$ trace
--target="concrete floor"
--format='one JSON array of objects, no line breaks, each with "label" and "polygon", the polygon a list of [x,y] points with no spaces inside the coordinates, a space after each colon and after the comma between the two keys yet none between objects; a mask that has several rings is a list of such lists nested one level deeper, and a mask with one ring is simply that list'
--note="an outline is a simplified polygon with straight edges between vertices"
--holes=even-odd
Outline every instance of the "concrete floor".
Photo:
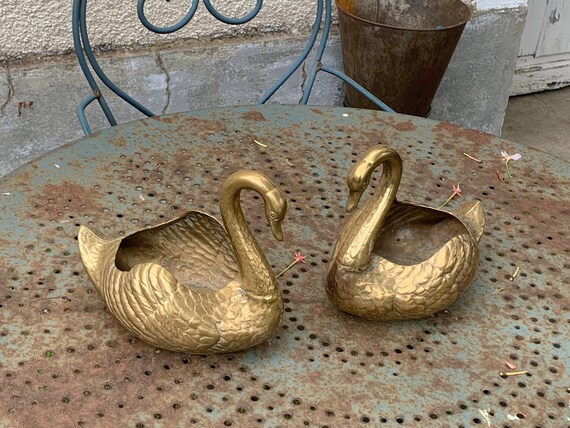
[{"label": "concrete floor", "polygon": [[570,87],[562,89],[514,97],[510,98],[507,109],[502,130],[502,137],[511,141],[530,146],[548,153],[558,158],[570,161]]}]

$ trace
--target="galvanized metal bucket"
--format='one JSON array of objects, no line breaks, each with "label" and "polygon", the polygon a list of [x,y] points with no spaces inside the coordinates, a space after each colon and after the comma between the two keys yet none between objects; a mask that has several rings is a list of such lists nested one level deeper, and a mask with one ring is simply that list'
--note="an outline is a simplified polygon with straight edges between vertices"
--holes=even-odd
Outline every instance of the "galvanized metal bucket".
[{"label": "galvanized metal bucket", "polygon": [[[470,9],[459,0],[336,0],[339,15],[341,40],[345,73],[398,112],[419,116],[426,115],[465,26],[471,15]],[[347,104],[353,107],[377,109],[375,105],[351,87],[347,87]]]}]

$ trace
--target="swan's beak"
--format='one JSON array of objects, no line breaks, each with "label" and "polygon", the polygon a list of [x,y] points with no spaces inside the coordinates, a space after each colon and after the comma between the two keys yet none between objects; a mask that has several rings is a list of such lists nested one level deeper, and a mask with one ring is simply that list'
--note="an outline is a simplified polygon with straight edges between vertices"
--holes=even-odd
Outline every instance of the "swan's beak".
[{"label": "swan's beak", "polygon": [[350,190],[348,198],[345,206],[345,210],[348,212],[352,212],[357,207],[363,192],[358,191]]},{"label": "swan's beak", "polygon": [[276,221],[271,221],[270,223],[272,230],[274,236],[276,240],[281,241],[283,240],[283,234],[281,226],[281,223]]}]

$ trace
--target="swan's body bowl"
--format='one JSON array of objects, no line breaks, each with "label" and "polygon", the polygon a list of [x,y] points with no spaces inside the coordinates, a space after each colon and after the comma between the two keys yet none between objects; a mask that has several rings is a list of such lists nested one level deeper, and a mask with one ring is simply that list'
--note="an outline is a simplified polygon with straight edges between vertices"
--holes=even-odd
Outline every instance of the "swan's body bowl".
[{"label": "swan's body bowl", "polygon": [[484,220],[483,212],[479,202],[467,204],[466,208],[459,208],[467,214],[456,216],[450,213],[419,206],[395,202],[377,236],[367,265],[362,269],[354,269],[343,264],[343,257],[335,257],[326,275],[326,292],[331,301],[345,312],[371,320],[386,321],[398,321],[425,318],[448,307],[473,281],[479,262],[478,241],[482,232]]},{"label": "swan's body bowl", "polygon": [[231,175],[224,183],[220,199],[220,208],[226,229],[212,216],[196,211],[190,211],[173,220],[157,226],[139,231],[122,239],[106,240],[98,233],[84,226],[80,227],[78,238],[81,259],[91,280],[103,298],[109,310],[123,326],[145,342],[160,348],[193,354],[207,354],[239,351],[262,343],[270,339],[280,322],[285,308],[270,267],[249,229],[240,206],[240,193],[242,189],[252,189],[262,196],[265,206],[266,216],[276,237],[281,238],[280,223],[286,214],[286,199],[270,180],[257,172],[241,170]]},{"label": "swan's body bowl", "polygon": [[483,232],[484,214],[479,201],[465,203],[455,214],[418,205],[402,203],[395,200],[402,174],[402,159],[396,151],[384,145],[376,145],[367,150],[361,159],[352,166],[347,176],[347,183],[350,191],[346,206],[347,211],[354,210],[371,181],[373,172],[382,164],[382,175],[374,193],[359,211],[353,213],[344,226],[336,243],[332,261],[326,277],[326,291],[331,301],[344,311],[367,319],[388,321],[414,319],[426,317],[449,306],[472,281],[479,261],[478,242]]}]

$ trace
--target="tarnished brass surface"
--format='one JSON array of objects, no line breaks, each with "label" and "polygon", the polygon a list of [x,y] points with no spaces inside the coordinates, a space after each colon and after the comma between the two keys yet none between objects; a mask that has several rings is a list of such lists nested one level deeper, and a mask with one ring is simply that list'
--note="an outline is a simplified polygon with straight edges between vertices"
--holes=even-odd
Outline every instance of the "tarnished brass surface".
[{"label": "tarnished brass surface", "polygon": [[369,199],[361,210],[353,214],[342,230],[336,244],[331,264],[326,277],[326,290],[329,297],[343,311],[372,320],[401,320],[422,318],[433,314],[449,306],[472,281],[479,261],[478,242],[483,233],[484,215],[480,201],[466,203],[452,213],[417,205],[401,203],[395,199],[402,173],[402,162],[397,152],[385,146],[377,146],[368,150],[362,159],[353,166],[348,174],[347,181],[350,191],[345,209],[350,212],[356,208],[363,193],[368,187],[374,171],[378,166],[383,165],[382,175],[374,195]]},{"label": "tarnished brass surface", "polygon": [[208,354],[238,351],[260,344],[272,336],[282,317],[283,301],[275,283],[274,275],[264,255],[249,230],[240,205],[240,193],[242,189],[250,189],[259,193],[265,202],[265,213],[276,239],[282,240],[281,224],[287,209],[285,197],[265,176],[253,171],[237,171],[224,182],[221,194],[220,207],[225,228],[212,216],[196,211],[191,211],[167,223],[135,233],[123,239],[107,240],[85,226],[81,226],[78,237],[81,258],[90,278],[111,312],[125,327],[147,343],[169,350],[195,354]]}]

